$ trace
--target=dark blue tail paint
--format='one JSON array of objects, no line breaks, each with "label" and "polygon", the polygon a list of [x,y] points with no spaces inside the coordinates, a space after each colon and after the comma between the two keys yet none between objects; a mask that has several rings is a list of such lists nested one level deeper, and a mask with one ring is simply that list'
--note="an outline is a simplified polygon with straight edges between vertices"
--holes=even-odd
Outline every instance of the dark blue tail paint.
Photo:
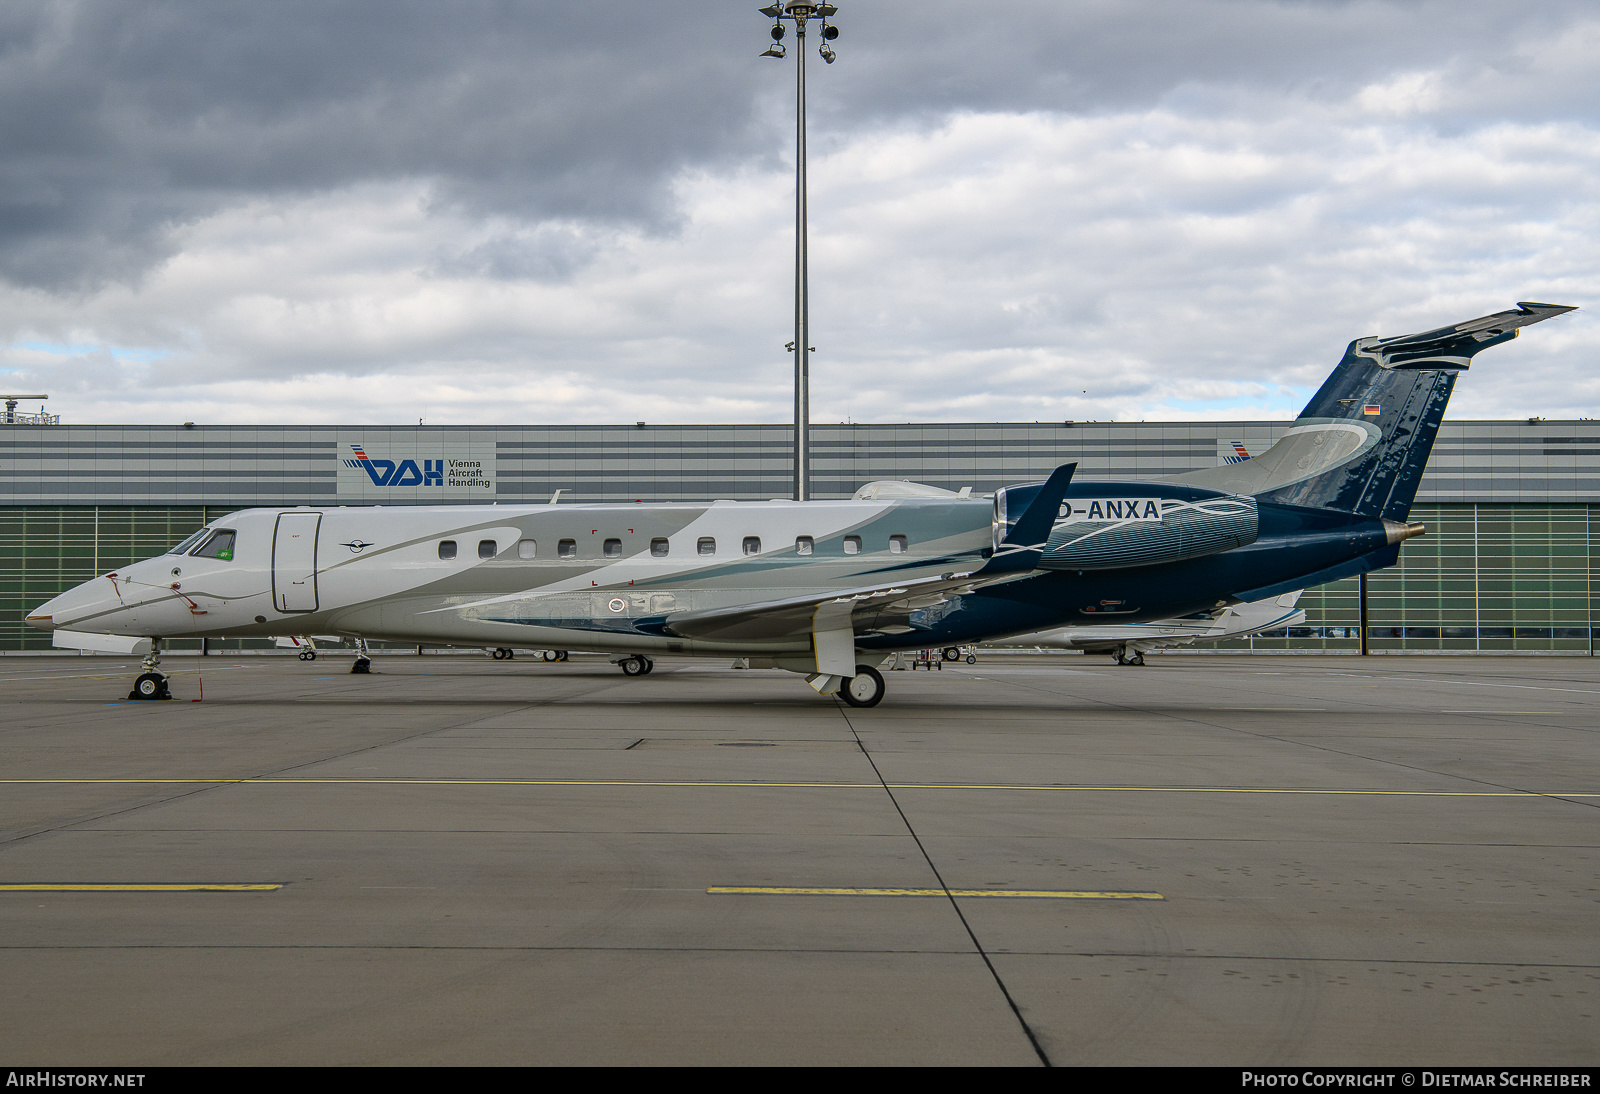
[{"label": "dark blue tail paint", "polygon": [[1479,351],[1515,338],[1519,328],[1575,309],[1565,306],[1523,302],[1514,309],[1419,334],[1389,338],[1364,337],[1349,344],[1343,359],[1299,416],[1298,422],[1350,420],[1369,423],[1381,430],[1382,440],[1357,460],[1301,482],[1259,494],[1262,501],[1333,510],[1403,522],[1408,516],[1457,377]]}]

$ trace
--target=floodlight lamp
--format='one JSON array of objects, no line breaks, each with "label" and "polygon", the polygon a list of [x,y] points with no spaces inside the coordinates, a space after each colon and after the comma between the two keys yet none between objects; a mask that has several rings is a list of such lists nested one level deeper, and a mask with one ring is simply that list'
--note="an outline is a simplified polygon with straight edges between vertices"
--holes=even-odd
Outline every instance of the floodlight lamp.
[{"label": "floodlight lamp", "polygon": [[839,33],[837,26],[831,24],[823,25],[821,32],[821,36],[825,39],[830,41],[834,40],[838,37]]},{"label": "floodlight lamp", "polygon": [[836,54],[824,44],[818,51],[824,62],[831,65],[836,60]]},{"label": "floodlight lamp", "polygon": [[775,23],[770,29],[771,38],[775,41],[779,41],[785,36],[786,28],[780,23]]},{"label": "floodlight lamp", "polygon": [[786,55],[786,48],[781,44],[775,43],[759,55],[765,57],[784,58]]},{"label": "floodlight lamp", "polygon": [[765,7],[758,9],[760,13],[768,17],[776,19],[782,14],[782,9],[780,4],[772,4]]}]

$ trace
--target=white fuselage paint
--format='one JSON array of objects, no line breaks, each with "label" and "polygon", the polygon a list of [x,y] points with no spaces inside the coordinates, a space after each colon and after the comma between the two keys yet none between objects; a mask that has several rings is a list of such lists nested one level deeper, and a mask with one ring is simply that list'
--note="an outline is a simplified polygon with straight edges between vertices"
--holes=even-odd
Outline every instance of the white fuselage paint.
[{"label": "white fuselage paint", "polygon": [[[810,648],[808,633],[757,642],[670,638],[631,632],[631,619],[700,610],[932,575],[952,569],[951,556],[966,552],[968,569],[982,564],[977,552],[991,543],[991,504],[986,499],[918,499],[913,500],[626,505],[350,507],[245,510],[209,522],[208,529],[235,531],[235,547],[229,560],[170,554],[144,560],[72,588],[29,614],[29,623],[41,628],[157,638],[256,637],[326,633],[379,640],[652,653],[784,652]],[[441,558],[440,541],[455,542],[455,558]],[[860,552],[845,554],[845,537],[859,537]],[[523,540],[533,540],[533,559],[518,555]],[[561,541],[572,541],[574,558],[559,557]],[[652,553],[651,540],[667,540],[666,555]],[[799,537],[810,537],[813,553],[798,553]],[[615,558],[605,556],[606,540],[620,541]],[[700,554],[703,539],[715,540],[715,554]],[[479,542],[493,543],[492,557],[479,557]],[[746,539],[759,539],[759,552],[745,555]]]}]

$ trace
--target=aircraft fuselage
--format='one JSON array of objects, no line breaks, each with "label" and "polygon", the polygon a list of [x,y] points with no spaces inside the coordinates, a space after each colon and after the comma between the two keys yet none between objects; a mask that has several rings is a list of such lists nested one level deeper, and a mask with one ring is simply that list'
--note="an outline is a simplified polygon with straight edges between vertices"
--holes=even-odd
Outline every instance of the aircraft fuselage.
[{"label": "aircraft fuselage", "polygon": [[[1000,541],[1004,516],[990,499],[949,497],[866,501],[294,508],[245,510],[209,522],[208,533],[234,532],[229,558],[206,557],[207,535],[176,552],[138,562],[66,592],[28,617],[36,626],[163,638],[254,637],[317,633],[395,641],[470,646],[583,649],[624,653],[783,654],[810,650],[810,633],[686,635],[672,631],[674,617],[790,597],[804,597],[979,570]],[[1150,554],[1141,544],[1168,532],[1175,511],[1229,500],[1227,495],[1168,483],[1073,482],[1057,532],[1091,513],[1129,541],[1081,568],[1058,551],[1052,568],[884,613],[881,626],[857,617],[857,648],[882,652],[972,642],[1063,625],[1119,624],[1172,617],[1233,601],[1238,593],[1316,573],[1382,549],[1389,543],[1382,520],[1253,503],[1254,541],[1168,562],[1127,565]]]}]

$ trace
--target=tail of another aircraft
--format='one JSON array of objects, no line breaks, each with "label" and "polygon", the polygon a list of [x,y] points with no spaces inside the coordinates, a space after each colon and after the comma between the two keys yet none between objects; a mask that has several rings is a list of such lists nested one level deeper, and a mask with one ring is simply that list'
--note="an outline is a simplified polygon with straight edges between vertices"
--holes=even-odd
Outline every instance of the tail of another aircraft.
[{"label": "tail of another aircraft", "polygon": [[1458,374],[1467,369],[1476,353],[1516,337],[1520,328],[1575,309],[1571,307],[1538,303],[1520,303],[1517,308],[1419,334],[1389,338],[1365,337],[1351,343],[1338,366],[1301,413],[1289,433],[1262,455],[1240,463],[1177,476],[1180,480],[1256,496],[1263,500],[1346,512],[1401,522],[1407,518]]}]

